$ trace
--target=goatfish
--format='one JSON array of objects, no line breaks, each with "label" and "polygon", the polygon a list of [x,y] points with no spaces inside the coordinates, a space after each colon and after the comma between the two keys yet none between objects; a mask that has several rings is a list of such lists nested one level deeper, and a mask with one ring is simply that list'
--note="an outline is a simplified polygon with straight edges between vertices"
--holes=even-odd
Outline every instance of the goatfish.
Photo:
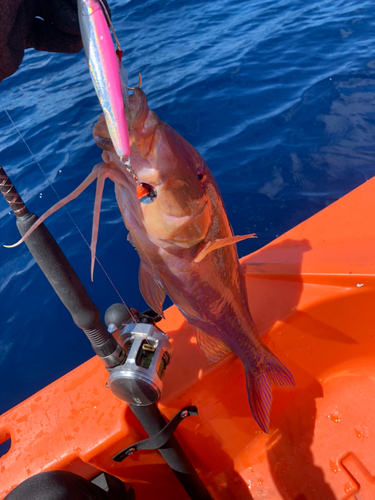
[{"label": "goatfish", "polygon": [[77,0],[78,15],[83,44],[92,80],[104,114],[110,136],[117,154],[124,162],[128,159],[130,148],[127,121],[124,105],[124,90],[121,78],[121,61],[122,53],[119,43],[116,53],[108,25],[108,21],[112,26],[108,12],[102,0]]},{"label": "goatfish", "polygon": [[212,364],[233,351],[240,359],[244,367],[249,404],[254,418],[262,430],[268,434],[272,395],[272,385],[295,387],[292,374],[261,341],[249,309],[244,275],[239,261],[235,243],[255,235],[234,236],[225,209],[223,201],[213,175],[198,151],[149,109],[145,92],[136,87],[128,102],[130,121],[130,155],[131,165],[125,166],[117,155],[103,115],[99,119],[93,130],[94,139],[103,150],[102,156],[103,162],[97,165],[81,185],[42,216],[22,239],[19,244],[49,215],[80,194],[87,185],[97,178],[91,251],[94,262],[99,220],[99,213],[104,180],[108,177],[114,182],[117,202],[129,234],[129,239],[140,256],[139,284],[142,295],[150,307],[163,316],[163,299],[168,295],[189,323],[195,327],[198,346]]}]

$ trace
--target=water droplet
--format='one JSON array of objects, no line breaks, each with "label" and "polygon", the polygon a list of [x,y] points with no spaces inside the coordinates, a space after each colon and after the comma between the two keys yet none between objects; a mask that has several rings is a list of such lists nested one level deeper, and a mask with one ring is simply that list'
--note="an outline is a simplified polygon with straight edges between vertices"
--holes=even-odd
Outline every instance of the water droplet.
[{"label": "water droplet", "polygon": [[343,484],[345,493],[353,492],[353,486],[347,481]]},{"label": "water droplet", "polygon": [[363,440],[369,437],[370,433],[368,427],[364,426],[361,423],[354,428],[355,433],[357,438]]},{"label": "water droplet", "polygon": [[340,468],[337,460],[329,460],[330,468],[333,471],[331,472],[338,473],[340,470]]},{"label": "water droplet", "polygon": [[327,418],[329,418],[332,422],[336,423],[339,423],[341,420],[341,415],[336,411],[335,411],[328,415],[327,414]]}]

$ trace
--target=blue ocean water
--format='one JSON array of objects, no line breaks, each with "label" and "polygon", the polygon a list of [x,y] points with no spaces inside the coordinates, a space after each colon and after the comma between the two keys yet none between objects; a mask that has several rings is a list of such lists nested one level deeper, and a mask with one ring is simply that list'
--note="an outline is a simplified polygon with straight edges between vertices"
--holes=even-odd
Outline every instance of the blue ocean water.
[{"label": "blue ocean water", "polygon": [[[256,232],[259,238],[242,243],[238,247],[240,255],[250,253],[336,200],[375,174],[375,8],[372,1],[314,0],[198,0],[132,1],[111,0],[113,21],[124,50],[124,62],[129,74],[129,84],[136,84],[140,71],[150,107],[198,149],[214,173],[220,187],[234,231],[238,234]],[[41,53],[29,50],[17,74],[0,84],[0,161],[31,211],[41,214],[80,183],[100,159],[100,152],[92,139],[91,130],[100,112],[83,53],[72,55]],[[11,250],[2,247],[19,239],[14,218],[4,200],[0,200],[0,413],[5,411],[92,356],[91,348],[85,336],[76,328],[24,245]],[[103,270],[97,264],[93,284],[90,280],[90,254],[83,237],[90,241],[94,185],[66,208],[53,216],[47,224],[103,314],[108,306],[120,299]],[[146,307],[138,289],[137,274],[138,256],[126,239],[126,232],[117,207],[111,182],[107,181],[102,208],[98,255],[104,269],[127,304],[141,310]]]}]

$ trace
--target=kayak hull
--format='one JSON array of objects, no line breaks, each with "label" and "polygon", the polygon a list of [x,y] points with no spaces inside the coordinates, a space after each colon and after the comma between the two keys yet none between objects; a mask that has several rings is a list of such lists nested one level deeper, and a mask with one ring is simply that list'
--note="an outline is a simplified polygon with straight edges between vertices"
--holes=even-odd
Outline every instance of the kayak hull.
[{"label": "kayak hull", "polygon": [[[250,307],[263,341],[292,372],[296,382],[296,390],[275,387],[269,434],[263,434],[253,419],[248,405],[243,367],[239,359],[232,355],[211,366],[197,347],[194,330],[174,306],[167,310],[161,328],[169,334],[174,348],[174,356],[166,371],[163,397],[158,407],[169,420],[183,406],[196,405],[200,415],[184,420],[177,429],[176,436],[213,497],[221,500],[264,499],[354,499],[359,491],[361,500],[373,498],[375,494],[375,315],[375,230],[371,222],[375,213],[375,182],[374,178],[260,250],[241,260],[245,268]],[[0,458],[0,499],[27,477],[45,470],[63,469],[75,472],[89,479],[104,471],[121,478],[135,489],[137,499],[156,498],[167,500],[189,498],[158,452],[145,451],[137,452],[120,464],[111,460],[118,452],[147,436],[129,408],[105,387],[108,374],[98,358],[93,358],[0,417],[0,442],[11,439],[10,451]]]}]

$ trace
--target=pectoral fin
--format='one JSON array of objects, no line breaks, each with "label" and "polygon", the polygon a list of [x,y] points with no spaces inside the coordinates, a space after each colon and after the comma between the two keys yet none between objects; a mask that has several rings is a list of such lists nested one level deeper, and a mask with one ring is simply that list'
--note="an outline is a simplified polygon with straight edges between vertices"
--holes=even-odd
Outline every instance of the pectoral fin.
[{"label": "pectoral fin", "polygon": [[139,275],[139,284],[142,295],[149,306],[157,313],[164,318],[163,309],[163,303],[165,299],[166,292],[163,286],[158,277],[152,271],[148,266],[141,262],[140,266]]},{"label": "pectoral fin", "polygon": [[212,251],[223,247],[229,245],[234,244],[240,241],[250,238],[256,238],[255,233],[241,236],[233,236],[226,238],[214,240],[207,243],[200,249],[195,258],[194,261],[196,263],[200,262],[206,255]]},{"label": "pectoral fin", "polygon": [[222,341],[205,333],[196,327],[196,336],[198,345],[209,361],[211,363],[217,362],[224,356],[232,352]]}]

